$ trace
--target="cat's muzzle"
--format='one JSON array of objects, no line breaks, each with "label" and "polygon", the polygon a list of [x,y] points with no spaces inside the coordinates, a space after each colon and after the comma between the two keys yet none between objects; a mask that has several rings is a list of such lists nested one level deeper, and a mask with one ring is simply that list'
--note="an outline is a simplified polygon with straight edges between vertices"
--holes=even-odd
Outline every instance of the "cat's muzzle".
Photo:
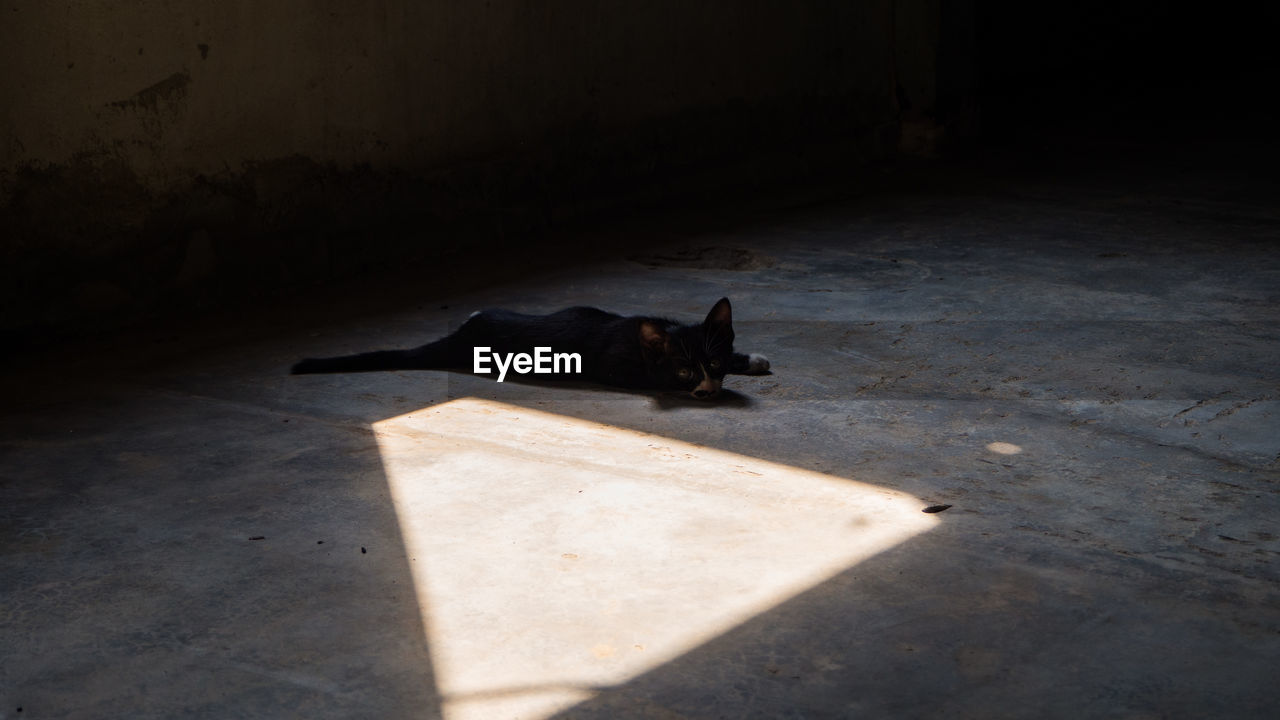
[{"label": "cat's muzzle", "polygon": [[721,385],[721,381],[710,378],[705,378],[697,387],[691,391],[692,396],[698,399],[707,400],[712,398],[719,393]]}]

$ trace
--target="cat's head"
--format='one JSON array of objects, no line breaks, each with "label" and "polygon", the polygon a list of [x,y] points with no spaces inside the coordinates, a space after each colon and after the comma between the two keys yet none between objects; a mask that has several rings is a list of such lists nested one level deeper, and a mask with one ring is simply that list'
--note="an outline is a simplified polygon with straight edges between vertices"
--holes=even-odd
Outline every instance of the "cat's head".
[{"label": "cat's head", "polygon": [[710,399],[718,393],[733,356],[734,335],[731,308],[728,298],[720,298],[701,324],[686,325],[664,324],[648,320],[642,321],[640,327],[641,339],[649,354],[650,370],[658,384],[665,389],[687,391],[697,399]]}]

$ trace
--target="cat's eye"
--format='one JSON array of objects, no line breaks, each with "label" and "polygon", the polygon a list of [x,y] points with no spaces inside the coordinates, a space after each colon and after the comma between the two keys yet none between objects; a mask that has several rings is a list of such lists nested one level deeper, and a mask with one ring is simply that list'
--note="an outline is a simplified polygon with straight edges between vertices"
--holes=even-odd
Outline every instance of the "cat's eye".
[{"label": "cat's eye", "polygon": [[687,380],[691,379],[693,374],[691,370],[687,368],[682,368],[677,371],[677,377],[681,380]]},{"label": "cat's eye", "polygon": [[710,360],[709,365],[710,369],[714,371],[720,368],[721,364],[719,360]]}]

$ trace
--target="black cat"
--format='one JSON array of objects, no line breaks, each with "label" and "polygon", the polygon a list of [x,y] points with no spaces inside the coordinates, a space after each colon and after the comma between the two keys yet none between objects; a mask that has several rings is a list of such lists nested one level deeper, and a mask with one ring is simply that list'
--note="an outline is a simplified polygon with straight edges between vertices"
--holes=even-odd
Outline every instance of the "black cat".
[{"label": "black cat", "polygon": [[303,360],[292,367],[292,374],[372,371],[406,369],[461,369],[488,375],[491,368],[497,370],[500,381],[510,369],[520,374],[534,372],[537,378],[585,380],[624,388],[686,391],[703,400],[716,395],[726,374],[767,374],[770,362],[761,355],[735,353],[730,301],[722,297],[700,324],[683,325],[667,319],[648,317],[625,317],[589,307],[575,307],[547,315],[528,315],[502,310],[487,310],[475,313],[454,333],[414,349],[378,351],[342,357]]}]

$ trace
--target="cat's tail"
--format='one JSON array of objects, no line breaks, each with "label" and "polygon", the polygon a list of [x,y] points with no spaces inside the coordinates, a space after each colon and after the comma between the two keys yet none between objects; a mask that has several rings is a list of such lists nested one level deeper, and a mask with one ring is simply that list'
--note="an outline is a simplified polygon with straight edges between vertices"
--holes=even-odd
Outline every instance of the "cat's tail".
[{"label": "cat's tail", "polygon": [[455,367],[449,345],[443,339],[417,348],[402,350],[384,350],[346,356],[325,358],[309,358],[296,363],[291,370],[292,375],[306,374],[360,372],[414,369],[441,369]]}]

